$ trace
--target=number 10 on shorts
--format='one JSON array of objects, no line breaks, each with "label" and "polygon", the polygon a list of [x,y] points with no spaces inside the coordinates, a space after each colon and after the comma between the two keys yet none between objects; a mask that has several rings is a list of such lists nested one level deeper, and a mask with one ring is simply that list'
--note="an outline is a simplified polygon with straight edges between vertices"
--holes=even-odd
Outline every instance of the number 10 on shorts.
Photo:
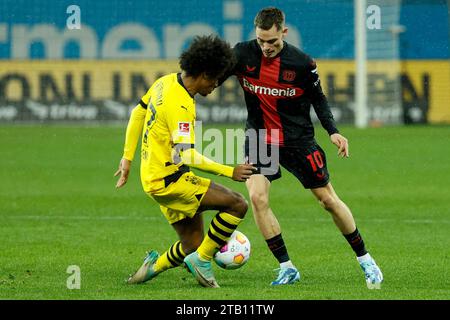
[{"label": "number 10 on shorts", "polygon": [[312,153],[306,156],[306,157],[309,161],[313,170],[313,172],[315,172],[319,169],[322,169],[324,165],[323,161],[322,156],[318,150],[317,150]]}]

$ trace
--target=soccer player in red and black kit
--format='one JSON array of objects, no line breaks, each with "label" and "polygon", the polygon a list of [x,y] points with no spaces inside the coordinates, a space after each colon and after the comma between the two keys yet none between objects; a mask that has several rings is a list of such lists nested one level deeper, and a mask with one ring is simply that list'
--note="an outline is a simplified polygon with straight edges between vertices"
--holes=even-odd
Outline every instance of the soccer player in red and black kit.
[{"label": "soccer player in red and black kit", "polygon": [[[256,39],[236,44],[234,49],[237,59],[237,63],[229,75],[236,75],[243,89],[248,113],[246,125],[247,133],[245,151],[247,161],[254,164],[259,170],[246,181],[256,223],[273,254],[280,264],[280,270],[277,278],[270,284],[277,285],[296,283],[300,278],[300,274],[291,261],[281,234],[281,228],[269,204],[269,190],[272,181],[281,177],[279,164],[293,174],[303,185],[305,189],[310,189],[319,202],[331,215],[335,224],[352,247],[365,274],[368,288],[379,288],[383,278],[381,271],[366,249],[351,212],[344,202],[337,196],[329,180],[325,154],[314,138],[314,129],[310,116],[310,109],[312,105],[322,125],[329,135],[331,142],[338,147],[338,156],[349,157],[348,140],[339,133],[325,96],[322,91],[315,61],[300,50],[284,41],[288,30],[285,25],[284,12],[272,7],[261,10],[254,19]],[[249,134],[250,131],[265,132],[264,139],[258,139],[259,134]],[[267,151],[271,162],[263,161],[262,157]]]}]

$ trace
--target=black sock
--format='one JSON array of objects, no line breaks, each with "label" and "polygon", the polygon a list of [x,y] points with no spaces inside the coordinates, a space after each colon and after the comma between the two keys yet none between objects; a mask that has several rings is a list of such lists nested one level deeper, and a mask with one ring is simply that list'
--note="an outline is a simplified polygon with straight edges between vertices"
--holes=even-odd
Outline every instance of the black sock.
[{"label": "black sock", "polygon": [[267,240],[266,241],[269,248],[272,252],[275,257],[279,262],[280,263],[286,262],[290,260],[287,250],[286,245],[285,247],[284,241],[280,233],[279,235]]},{"label": "black sock", "polygon": [[356,227],[355,231],[350,234],[344,235],[344,236],[347,240],[358,257],[365,255],[367,252],[364,242],[357,228]]}]

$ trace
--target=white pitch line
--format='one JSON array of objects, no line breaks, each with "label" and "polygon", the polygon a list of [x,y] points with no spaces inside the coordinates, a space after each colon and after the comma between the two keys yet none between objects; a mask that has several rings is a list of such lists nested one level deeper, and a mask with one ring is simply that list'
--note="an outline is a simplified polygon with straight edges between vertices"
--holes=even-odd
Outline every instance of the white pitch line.
[{"label": "white pitch line", "polygon": [[[382,219],[376,218],[370,219],[372,218],[357,217],[356,220],[361,221],[366,221],[376,223],[385,223],[400,222],[404,223],[423,224],[442,223],[446,224],[450,224],[450,220],[448,219],[394,219]],[[302,219],[303,221],[320,222],[327,222],[331,220],[329,219],[322,218],[320,219]],[[292,218],[288,220],[295,220]],[[300,218],[299,221],[301,221]]]},{"label": "white pitch line", "polygon": [[[11,215],[7,216],[0,216],[0,220],[4,219],[13,220],[106,220],[104,221],[113,220],[162,220],[164,219],[162,215],[148,216],[85,216],[77,215],[79,216],[69,215],[66,216],[62,215]],[[437,223],[450,224],[450,219],[385,219],[357,217],[357,221],[366,221],[376,223],[388,223],[397,222],[417,224],[432,224]],[[309,219],[305,218],[284,218],[284,220],[304,222],[323,222],[327,223],[331,221],[331,217],[329,218],[319,218],[315,219],[313,218]],[[282,214],[278,219],[283,220]]]},{"label": "white pitch line", "polygon": [[140,217],[134,216],[71,216],[73,215],[68,216],[54,215],[56,216],[50,215],[30,215],[22,216],[0,216],[0,220],[2,219],[19,220],[74,220],[148,220],[163,219],[162,215],[158,217],[146,216],[138,216]]}]

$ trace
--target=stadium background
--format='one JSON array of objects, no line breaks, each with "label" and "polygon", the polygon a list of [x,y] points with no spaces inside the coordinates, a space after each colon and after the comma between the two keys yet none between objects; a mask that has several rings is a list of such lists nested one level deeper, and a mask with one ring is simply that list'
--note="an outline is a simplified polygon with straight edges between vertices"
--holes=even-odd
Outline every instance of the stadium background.
[{"label": "stadium background", "polygon": [[[0,2],[0,122],[36,121],[73,121],[126,120],[130,110],[153,81],[162,74],[178,70],[177,59],[193,35],[217,33],[232,43],[253,38],[252,18],[262,6],[277,5],[286,12],[289,31],[288,41],[298,46],[318,60],[322,84],[338,121],[344,123],[354,123],[352,104],[354,100],[354,10],[352,0],[316,1],[244,1],[236,0],[214,1],[201,0],[191,1],[96,1],[80,0],[75,3],[80,9],[81,29],[69,29],[66,25],[72,14],[66,12],[72,1],[42,1],[19,0]],[[396,117],[403,123],[450,123],[450,84],[449,17],[447,0],[414,1],[378,0],[370,3],[381,3],[381,30],[368,30],[368,34],[384,34],[389,38],[389,24],[383,18],[384,6],[399,5],[397,24],[406,28],[398,36],[398,69],[393,70],[387,63],[392,58],[385,55],[383,51],[369,50],[369,86],[378,109],[372,112],[372,123],[389,123]],[[210,122],[242,122],[246,115],[241,91],[234,79],[229,81],[208,98],[199,100],[198,118]],[[401,111],[390,110],[384,102],[390,94],[390,89],[397,80],[400,84]],[[370,65],[386,65],[371,72]]]}]

